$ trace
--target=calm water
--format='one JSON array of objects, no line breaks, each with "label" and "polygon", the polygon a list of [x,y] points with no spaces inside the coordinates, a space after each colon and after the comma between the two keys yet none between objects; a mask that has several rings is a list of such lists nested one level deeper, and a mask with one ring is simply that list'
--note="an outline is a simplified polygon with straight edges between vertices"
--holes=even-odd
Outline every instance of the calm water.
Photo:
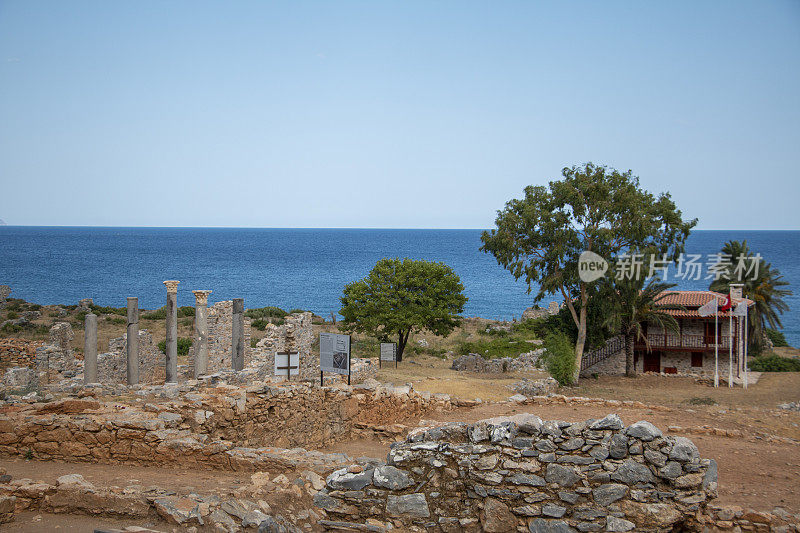
[{"label": "calm water", "polygon": [[[12,296],[43,304],[75,304],[79,299],[90,297],[99,305],[123,307],[127,296],[138,296],[142,308],[157,308],[165,303],[164,279],[179,279],[179,305],[194,305],[191,289],[212,289],[210,302],[243,297],[247,308],[274,305],[287,309],[304,308],[326,317],[337,309],[344,284],[364,277],[379,258],[389,256],[444,261],[459,274],[469,299],[464,314],[489,318],[517,318],[532,301],[523,282],[517,282],[488,255],[479,251],[481,230],[379,230],[148,228],[81,228],[0,226],[0,283],[12,286]],[[782,272],[795,294],[787,300],[792,310],[783,316],[786,335],[791,344],[800,347],[800,231],[695,231],[686,252],[706,255],[718,251],[727,239],[747,239],[752,250],[757,251]],[[707,289],[708,281],[673,280],[686,289]]]}]

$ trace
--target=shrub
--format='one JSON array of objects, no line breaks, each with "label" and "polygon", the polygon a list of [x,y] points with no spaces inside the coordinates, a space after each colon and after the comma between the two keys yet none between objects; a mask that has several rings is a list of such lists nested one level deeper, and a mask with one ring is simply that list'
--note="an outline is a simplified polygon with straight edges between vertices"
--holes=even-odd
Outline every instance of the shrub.
[{"label": "shrub", "polygon": [[90,308],[93,313],[97,315],[106,314],[111,314],[123,316],[127,316],[127,308],[123,307],[117,308],[112,307],[100,306],[92,304]]},{"label": "shrub", "polygon": [[299,309],[293,309],[289,311],[288,314],[292,314],[303,313],[305,312],[305,310]]},{"label": "shrub", "polygon": [[765,332],[767,336],[773,344],[774,347],[788,347],[789,345],[782,331],[766,328]]},{"label": "shrub", "polygon": [[6,323],[0,328],[0,332],[8,334],[15,333],[22,331],[22,326],[16,325],[10,323]]},{"label": "shrub", "polygon": [[470,341],[460,342],[457,346],[455,352],[461,355],[466,355],[472,353],[478,354],[486,359],[508,357],[516,357],[521,353],[529,351],[532,347],[523,340],[506,335],[504,336],[494,336],[489,340]]},{"label": "shrub", "polygon": [[800,372],[800,359],[785,358],[777,355],[770,355],[755,358],[750,360],[748,366],[750,370],[761,372]]},{"label": "shrub", "polygon": [[13,311],[9,311],[7,314],[7,319],[11,320],[19,318],[19,314]]},{"label": "shrub", "polygon": [[[141,316],[142,319],[151,320],[166,319],[166,307],[164,306],[158,309],[145,313],[144,312]],[[188,306],[184,306],[178,308],[176,313],[178,318],[189,317],[194,317],[195,313],[194,307]]]},{"label": "shrub", "polygon": [[162,308],[148,312],[142,313],[141,318],[146,320],[150,320],[165,319],[166,315],[166,308],[162,306]]},{"label": "shrub", "polygon": [[111,323],[111,324],[120,325],[126,324],[126,318],[119,317],[115,316],[116,317],[111,317],[107,316],[106,318],[105,316],[105,321]]},{"label": "shrub", "polygon": [[717,403],[715,400],[709,397],[694,397],[687,400],[687,403],[691,405],[716,405]]},{"label": "shrub", "polygon": [[554,332],[547,336],[544,344],[546,349],[545,358],[545,364],[548,371],[554,379],[558,381],[560,385],[572,385],[576,367],[574,347],[569,337],[563,332]]},{"label": "shrub", "polygon": [[[192,344],[192,338],[187,338],[179,337],[177,340],[177,356],[184,356],[188,355],[189,349]],[[164,354],[166,350],[166,341],[162,341],[158,343],[158,347]]]},{"label": "shrub", "polygon": [[249,309],[245,311],[244,315],[253,319],[276,318],[284,318],[288,313],[284,310],[278,307],[270,306],[265,307]]}]

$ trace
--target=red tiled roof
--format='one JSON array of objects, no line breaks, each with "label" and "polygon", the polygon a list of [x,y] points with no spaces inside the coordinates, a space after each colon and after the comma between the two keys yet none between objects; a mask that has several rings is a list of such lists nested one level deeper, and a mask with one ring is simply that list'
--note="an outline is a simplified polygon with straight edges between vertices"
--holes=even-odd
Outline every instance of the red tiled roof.
[{"label": "red tiled roof", "polygon": [[[662,309],[666,313],[676,317],[687,318],[711,318],[711,316],[707,317],[701,317],[698,313],[698,308],[709,302],[712,298],[717,297],[719,307],[724,305],[727,300],[727,295],[712,291],[666,291],[664,295],[658,302],[658,307],[667,306],[682,306],[686,309]],[[746,298],[738,299],[734,297],[732,310],[724,312],[719,312],[717,317],[729,317],[733,309],[740,301],[746,301],[748,307],[754,305],[753,301]]]}]

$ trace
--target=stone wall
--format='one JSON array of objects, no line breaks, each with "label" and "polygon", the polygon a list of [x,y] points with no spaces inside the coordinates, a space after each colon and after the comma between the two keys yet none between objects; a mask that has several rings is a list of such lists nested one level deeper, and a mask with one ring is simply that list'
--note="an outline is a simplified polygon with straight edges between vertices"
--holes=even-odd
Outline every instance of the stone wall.
[{"label": "stone wall", "polygon": [[278,352],[299,352],[300,366],[299,379],[319,379],[319,357],[312,354],[312,347],[314,340],[312,325],[312,314],[308,312],[287,315],[283,325],[268,324],[265,331],[265,335],[257,344],[252,356],[252,361],[258,364],[265,365],[268,369],[269,375],[273,375],[275,355]]},{"label": "stone wall", "polygon": [[6,285],[0,285],[0,311],[5,307],[7,300],[10,295],[12,291],[10,286]]},{"label": "stone wall", "polygon": [[545,348],[539,348],[528,352],[522,353],[517,357],[491,358],[487,359],[478,354],[470,354],[460,356],[454,359],[451,365],[452,370],[480,373],[497,373],[527,371],[532,371],[536,369],[541,355],[545,352]]},{"label": "stone wall", "polygon": [[21,339],[11,338],[0,339],[0,368],[12,367],[35,367],[36,359],[36,349],[44,343],[37,341],[29,341]]},{"label": "stone wall", "polygon": [[[135,388],[141,403],[107,402],[73,399],[37,404],[19,404],[19,409],[0,416],[0,453],[8,455],[32,455],[37,458],[80,462],[202,465],[224,469],[257,469],[274,460],[264,447],[324,446],[355,436],[386,435],[403,431],[402,421],[420,418],[431,412],[452,409],[449,397],[416,392],[409,387],[376,386],[372,388],[334,387],[319,388],[298,382],[277,386],[262,383],[245,387],[226,386],[204,387],[173,384]],[[387,423],[399,426],[387,429]]]},{"label": "stone wall", "polygon": [[[208,307],[208,348],[209,352],[208,367],[208,373],[211,373],[231,369],[232,334],[233,302],[229,300],[220,302]],[[250,346],[251,342],[251,318],[244,317],[244,363],[246,367],[251,361],[252,350]],[[190,368],[194,360],[193,347],[189,353]],[[188,370],[193,373],[193,367]]]},{"label": "stone wall", "polygon": [[404,442],[393,445],[386,464],[378,466],[363,464],[341,469],[328,476],[325,489],[316,495],[314,502],[337,520],[354,524],[391,524],[397,528],[447,532],[468,531],[511,532],[523,528],[531,532],[612,531],[661,531],[690,529],[696,517],[703,511],[708,500],[716,496],[716,462],[700,458],[698,450],[690,440],[680,437],[664,437],[659,429],[644,421],[625,427],[617,415],[576,423],[543,421],[532,414],[483,420],[472,425],[454,423],[434,428],[422,428],[409,434]]},{"label": "stone wall", "polygon": [[[122,336],[109,341],[109,352],[98,355],[97,369],[99,382],[109,384],[122,384],[127,382],[127,333]],[[146,384],[164,383],[165,379],[165,354],[161,352],[148,330],[143,329],[139,331],[139,383]]]}]

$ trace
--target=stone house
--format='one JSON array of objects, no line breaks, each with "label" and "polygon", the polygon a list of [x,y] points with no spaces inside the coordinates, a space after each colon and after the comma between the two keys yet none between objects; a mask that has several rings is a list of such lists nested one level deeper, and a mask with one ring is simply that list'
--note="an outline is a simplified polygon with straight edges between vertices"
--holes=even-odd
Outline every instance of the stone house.
[{"label": "stone house", "polygon": [[[637,373],[650,372],[669,374],[686,374],[713,376],[715,367],[715,347],[718,352],[718,365],[720,376],[724,378],[728,375],[729,363],[732,354],[734,378],[738,378],[744,369],[742,346],[737,340],[741,329],[738,318],[732,315],[733,308],[743,300],[750,307],[755,304],[751,300],[734,295],[732,308],[727,311],[717,311],[718,330],[715,339],[715,318],[713,314],[705,317],[699,315],[698,310],[713,298],[717,299],[720,308],[725,305],[728,296],[712,291],[669,291],[659,302],[663,312],[673,315],[678,324],[678,331],[667,331],[654,324],[643,324],[646,340],[637,337],[634,349],[634,359]],[[582,374],[589,375],[594,373],[612,375],[625,373],[624,343],[620,337],[610,340],[606,347],[585,354],[581,367]]]}]

